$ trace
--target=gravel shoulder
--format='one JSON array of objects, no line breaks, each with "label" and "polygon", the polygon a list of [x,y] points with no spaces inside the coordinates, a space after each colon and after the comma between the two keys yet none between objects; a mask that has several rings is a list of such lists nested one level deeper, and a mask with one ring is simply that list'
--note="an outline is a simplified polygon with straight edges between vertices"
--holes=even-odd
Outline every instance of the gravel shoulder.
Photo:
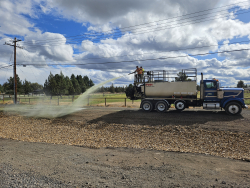
[{"label": "gravel shoulder", "polygon": [[223,111],[206,111],[199,109],[188,109],[181,113],[172,110],[166,113],[146,113],[140,110],[132,108],[119,108],[89,107],[86,109],[70,115],[55,119],[29,118],[17,115],[0,112],[0,175],[0,184],[6,187],[12,186],[43,187],[139,187],[192,187],[232,187],[250,187],[250,110],[244,110],[240,116],[229,116]]}]

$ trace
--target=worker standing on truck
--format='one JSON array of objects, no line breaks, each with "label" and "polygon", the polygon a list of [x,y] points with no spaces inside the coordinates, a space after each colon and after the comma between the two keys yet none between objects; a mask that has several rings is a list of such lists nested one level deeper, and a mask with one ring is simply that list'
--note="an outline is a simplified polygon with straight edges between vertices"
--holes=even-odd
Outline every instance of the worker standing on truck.
[{"label": "worker standing on truck", "polygon": [[143,82],[144,74],[144,70],[141,65],[140,69],[141,73],[140,77],[141,75],[141,82]]},{"label": "worker standing on truck", "polygon": [[136,68],[137,69],[133,72],[138,74],[135,75],[135,78],[136,82],[139,82],[140,76],[140,69],[137,65]]}]

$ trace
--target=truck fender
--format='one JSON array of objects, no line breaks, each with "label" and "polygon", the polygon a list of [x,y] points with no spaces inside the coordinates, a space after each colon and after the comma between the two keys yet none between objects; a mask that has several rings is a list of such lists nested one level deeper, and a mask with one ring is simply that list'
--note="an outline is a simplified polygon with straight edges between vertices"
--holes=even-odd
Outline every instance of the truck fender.
[{"label": "truck fender", "polygon": [[169,108],[170,106],[169,102],[165,99],[166,100],[162,100],[165,101],[167,104]]},{"label": "truck fender", "polygon": [[225,108],[228,103],[231,102],[236,102],[240,104],[242,107],[243,105],[242,100],[239,98],[231,98],[227,99],[227,100],[223,102],[221,107],[224,108]]}]

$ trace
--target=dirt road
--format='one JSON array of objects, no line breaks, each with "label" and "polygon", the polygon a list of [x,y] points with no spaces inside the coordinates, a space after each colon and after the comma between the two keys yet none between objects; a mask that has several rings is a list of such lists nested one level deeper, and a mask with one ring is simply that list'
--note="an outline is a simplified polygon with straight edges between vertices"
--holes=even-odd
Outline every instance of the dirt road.
[{"label": "dirt road", "polygon": [[92,149],[73,146],[48,144],[42,143],[32,143],[0,139],[0,155],[1,159],[0,168],[0,182],[3,187],[32,187],[214,187],[249,187],[250,183],[250,163],[241,161],[217,157],[205,155],[157,151],[125,148],[109,149]]},{"label": "dirt road", "polygon": [[[7,137],[16,140],[0,139],[0,184],[4,187],[111,187],[242,187],[250,187],[250,165],[248,161],[250,136],[250,110],[244,110],[240,116],[229,116],[223,111],[207,111],[192,109],[179,113],[172,111],[163,114],[157,112],[147,113],[137,109],[119,108],[89,107],[89,108],[67,116],[50,120],[19,117],[4,114],[0,115],[0,137],[6,137],[8,131],[16,130]],[[16,141],[36,139],[43,143]],[[77,140],[78,146],[70,146],[76,140],[77,134],[82,140]],[[51,144],[53,140],[63,140],[63,144]],[[246,161],[225,158],[232,156],[238,157]],[[173,149],[177,146],[178,152],[168,152],[168,148]],[[132,144],[139,141],[137,145]],[[92,147],[97,145],[102,147]],[[202,154],[197,154],[200,150]],[[92,148],[80,146],[89,146]]]}]

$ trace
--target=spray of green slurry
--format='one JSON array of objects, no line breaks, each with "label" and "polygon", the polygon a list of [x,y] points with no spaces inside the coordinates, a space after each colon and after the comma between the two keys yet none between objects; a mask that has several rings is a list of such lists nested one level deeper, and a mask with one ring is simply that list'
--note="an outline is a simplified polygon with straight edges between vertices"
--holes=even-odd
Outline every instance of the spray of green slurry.
[{"label": "spray of green slurry", "polygon": [[4,109],[7,113],[12,111],[21,113],[22,115],[36,117],[53,118],[63,116],[64,116],[80,110],[82,106],[86,106],[88,102],[88,95],[94,92],[100,87],[105,84],[120,78],[124,76],[120,76],[103,82],[90,88],[84,93],[77,98],[71,105],[67,106],[53,106],[43,105],[41,104],[29,106],[25,105],[21,105],[9,106]]}]

